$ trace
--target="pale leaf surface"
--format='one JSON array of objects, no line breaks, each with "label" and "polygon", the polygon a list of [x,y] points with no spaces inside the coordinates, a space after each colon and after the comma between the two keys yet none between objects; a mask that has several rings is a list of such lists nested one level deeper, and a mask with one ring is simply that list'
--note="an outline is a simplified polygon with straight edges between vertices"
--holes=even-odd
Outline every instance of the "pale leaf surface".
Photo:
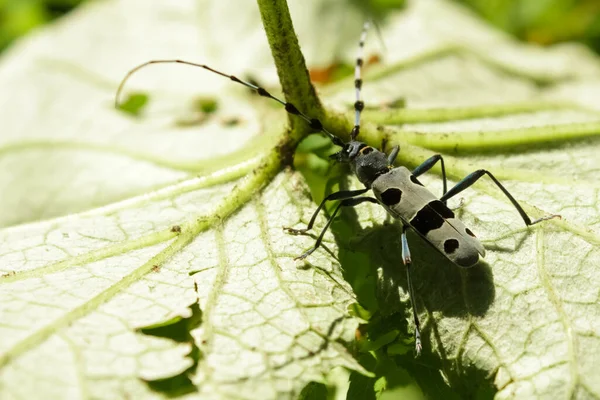
[{"label": "pale leaf surface", "polygon": [[[286,170],[262,185],[250,185],[253,167],[286,131],[284,111],[215,75],[175,66],[157,66],[132,79],[130,89],[150,93],[151,105],[138,120],[112,109],[112,97],[121,76],[136,64],[154,58],[183,58],[205,62],[241,77],[253,76],[269,88],[277,82],[254,2],[133,1],[92,2],[69,17],[15,45],[0,62],[0,189],[0,269],[0,398],[165,397],[143,382],[180,373],[190,366],[190,345],[142,335],[135,329],[179,315],[185,317],[198,296],[204,320],[191,334],[202,355],[190,379],[204,398],[293,398],[309,381],[325,381],[334,367],[362,370],[345,345],[353,339],[357,322],[349,317],[346,306],[358,299],[345,278],[354,259],[367,262],[378,279],[376,296],[383,311],[406,310],[405,283],[398,243],[399,227],[387,224],[382,208],[363,206],[344,218],[359,226],[356,236],[343,236],[336,224],[306,265],[292,261],[315,239],[285,235],[280,227],[306,224],[315,206],[300,174]],[[545,49],[519,44],[483,24],[467,12],[442,1],[420,1],[381,24],[387,50],[383,62],[366,70],[363,97],[375,106],[404,97],[410,110],[447,110],[449,117],[431,123],[433,112],[397,127],[390,126],[390,141],[406,144],[398,159],[412,168],[433,153],[422,147],[446,153],[447,169],[453,181],[480,167],[492,171],[535,218],[551,212],[564,216],[528,229],[499,190],[487,182],[460,194],[465,204],[456,212],[487,246],[486,260],[470,270],[459,270],[415,235],[409,236],[416,272],[417,306],[424,324],[425,354],[417,363],[440,369],[456,392],[471,396],[484,379],[494,382],[498,398],[600,398],[600,315],[599,296],[600,274],[599,145],[600,61],[580,46],[566,45]],[[305,2],[289,5],[309,65],[324,66],[337,58],[352,63],[363,16],[344,2]],[[351,79],[322,88],[324,103],[349,114],[354,94]],[[218,98],[219,109],[211,119],[191,127],[181,127],[197,95]],[[433,172],[422,179],[436,194],[441,191],[440,179]],[[365,138],[379,145],[374,126],[365,125]],[[224,203],[238,211],[224,219],[217,215]],[[475,108],[477,116],[459,117],[465,108]],[[512,110],[490,112],[485,107],[513,106]],[[380,52],[373,38],[366,52]],[[242,121],[234,126],[225,122],[234,116]],[[527,144],[516,149],[515,138]]]}]

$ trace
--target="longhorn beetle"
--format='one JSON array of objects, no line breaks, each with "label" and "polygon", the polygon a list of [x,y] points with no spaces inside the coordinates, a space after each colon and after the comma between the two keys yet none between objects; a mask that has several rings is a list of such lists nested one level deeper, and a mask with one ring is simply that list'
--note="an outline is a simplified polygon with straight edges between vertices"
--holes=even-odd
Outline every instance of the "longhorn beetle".
[{"label": "longhorn beetle", "polygon": [[[327,221],[313,246],[294,260],[307,258],[320,246],[325,233],[342,207],[353,207],[366,202],[380,204],[391,215],[402,222],[401,245],[403,263],[406,268],[408,289],[415,328],[415,344],[417,356],[421,350],[420,324],[415,307],[415,295],[411,277],[412,263],[406,233],[411,228],[438,251],[459,267],[470,267],[476,264],[480,257],[485,257],[485,249],[474,233],[461,222],[447,205],[447,201],[472,185],[482,176],[487,175],[511,202],[527,226],[560,216],[549,215],[532,221],[522,207],[500,182],[488,170],[480,169],[468,175],[448,191],[443,157],[439,154],[434,155],[411,171],[403,166],[394,168],[394,163],[399,152],[399,146],[395,146],[388,155],[356,139],[360,132],[360,119],[364,104],[361,98],[363,53],[370,22],[366,22],[361,33],[355,67],[354,80],[356,99],[354,104],[355,120],[350,136],[351,140],[347,143],[324,128],[319,119],[309,117],[292,104],[273,96],[264,88],[201,64],[177,59],[148,61],[130,70],[120,84],[116,94],[115,106],[119,106],[119,96],[128,78],[140,69],[152,64],[176,63],[202,68],[250,88],[261,96],[269,98],[281,104],[287,112],[304,119],[314,131],[325,133],[341,150],[329,157],[339,162],[349,164],[354,174],[365,187],[357,190],[344,190],[333,193],[323,199],[313,214],[306,228],[302,229],[284,228],[289,234],[304,234],[312,228],[319,213],[328,201],[340,200]],[[439,199],[423,186],[417,178],[432,168],[438,162],[440,162],[443,184],[443,193]],[[373,191],[375,198],[363,196],[369,189]]]}]

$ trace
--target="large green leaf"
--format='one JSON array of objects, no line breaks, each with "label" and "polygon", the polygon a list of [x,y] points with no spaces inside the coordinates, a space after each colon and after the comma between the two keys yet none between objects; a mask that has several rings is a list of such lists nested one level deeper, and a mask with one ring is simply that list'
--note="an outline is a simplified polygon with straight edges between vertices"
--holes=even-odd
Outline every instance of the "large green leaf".
[{"label": "large green leaf", "polygon": [[[243,77],[251,77],[271,88],[277,80],[255,6],[252,2],[137,2],[132,0],[94,3],[11,48],[0,64],[2,115],[0,119],[0,222],[5,226],[0,235],[0,398],[166,397],[174,388],[157,387],[165,378],[181,376],[205,398],[270,398],[295,396],[310,381],[325,382],[343,395],[345,376],[336,366],[366,373],[348,347],[358,323],[346,309],[354,301],[386,318],[400,311],[398,343],[407,336],[407,299],[398,243],[399,230],[379,207],[362,206],[334,224],[325,245],[302,263],[292,261],[315,239],[285,235],[280,227],[306,224],[315,207],[302,174],[268,163],[270,151],[286,133],[284,110],[206,71],[159,65],[138,74],[129,88],[149,94],[150,104],[136,117],[112,109],[112,96],[125,70],[154,57],[198,60]],[[568,45],[545,49],[520,45],[484,25],[469,14],[442,1],[422,1],[380,23],[385,47],[384,62],[367,69],[363,93],[368,104],[378,106],[404,97],[408,108],[366,111],[362,138],[377,147],[386,134],[389,145],[402,144],[399,161],[413,168],[434,151],[444,152],[448,172],[453,181],[480,167],[492,170],[534,217],[556,212],[564,217],[526,229],[513,207],[489,181],[459,195],[465,199],[458,213],[487,246],[486,260],[468,271],[457,268],[414,235],[409,237],[416,270],[417,306],[424,325],[424,356],[393,356],[389,340],[377,351],[383,365],[398,364],[375,373],[388,378],[364,390],[401,394],[407,371],[432,396],[446,384],[459,395],[511,397],[600,398],[598,275],[599,264],[598,159],[600,61],[581,47]],[[289,5],[309,65],[322,68],[339,59],[352,64],[363,15],[343,2],[300,2]],[[350,79],[322,88],[324,103],[351,116],[353,84]],[[200,98],[218,101],[216,112],[199,117],[193,107]],[[305,167],[313,191],[326,184],[309,165]],[[431,173],[423,180],[438,194],[441,186],[439,177]],[[150,325],[159,323],[162,335],[148,335]],[[182,321],[189,334],[179,335],[174,327]],[[376,40],[371,40],[369,54],[378,53]],[[341,125],[334,115],[326,124]]]}]

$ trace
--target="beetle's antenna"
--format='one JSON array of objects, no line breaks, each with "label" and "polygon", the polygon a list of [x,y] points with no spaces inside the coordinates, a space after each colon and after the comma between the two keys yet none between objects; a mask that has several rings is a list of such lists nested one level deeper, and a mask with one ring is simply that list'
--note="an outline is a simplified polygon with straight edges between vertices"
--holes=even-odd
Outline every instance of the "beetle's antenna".
[{"label": "beetle's antenna", "polygon": [[370,21],[366,21],[363,26],[363,29],[360,38],[355,67],[354,80],[356,99],[354,104],[355,114],[355,122],[351,134],[351,140],[353,140],[360,134],[360,121],[361,113],[364,108],[364,103],[361,99],[362,79],[362,68],[364,61],[364,47],[367,35],[367,32],[370,26]]},{"label": "beetle's antenna", "polygon": [[163,59],[161,60],[151,60],[137,66],[128,72],[119,85],[115,98],[115,107],[119,108],[119,103],[121,93],[126,83],[130,77],[141,69],[150,65],[157,64],[170,64],[174,63],[179,64],[202,68],[211,72],[230,79],[251,89],[261,96],[269,98],[281,104],[289,114],[298,116],[307,122],[312,129],[318,132],[323,132],[332,140],[335,145],[342,146],[345,144],[342,140],[325,129],[319,119],[310,117],[303,113],[293,104],[280,99],[272,95],[265,89],[261,87],[240,79],[233,75],[227,74],[212,68],[206,65],[177,59]]}]

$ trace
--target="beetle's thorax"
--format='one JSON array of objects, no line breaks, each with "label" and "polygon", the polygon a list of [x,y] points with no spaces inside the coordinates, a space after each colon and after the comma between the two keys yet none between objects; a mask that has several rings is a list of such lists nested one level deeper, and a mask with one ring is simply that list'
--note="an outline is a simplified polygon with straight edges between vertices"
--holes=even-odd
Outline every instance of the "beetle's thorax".
[{"label": "beetle's thorax", "polygon": [[370,188],[374,180],[383,174],[389,172],[390,168],[387,155],[384,153],[364,143],[356,141],[351,141],[338,153],[334,156],[338,161],[349,163],[356,177],[368,188]]}]

